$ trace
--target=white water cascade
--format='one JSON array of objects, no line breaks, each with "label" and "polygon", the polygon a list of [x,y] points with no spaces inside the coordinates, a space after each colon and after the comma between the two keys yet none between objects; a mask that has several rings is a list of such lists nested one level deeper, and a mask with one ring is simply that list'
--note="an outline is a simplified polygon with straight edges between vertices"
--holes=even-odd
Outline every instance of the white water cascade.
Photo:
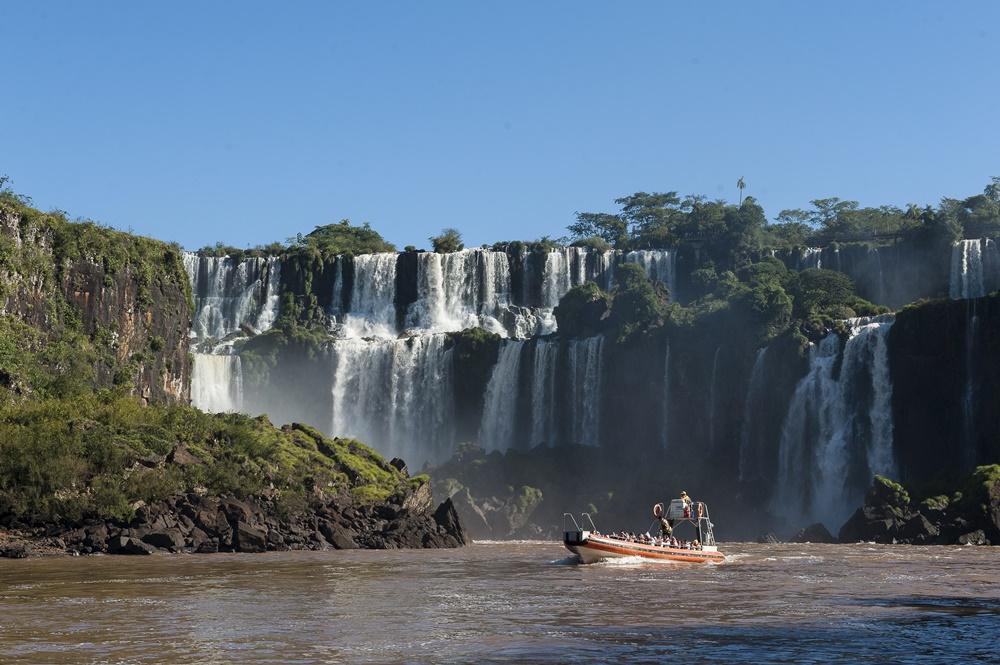
[{"label": "white water cascade", "polygon": [[379,253],[355,256],[353,261],[354,271],[353,289],[350,301],[350,311],[346,314],[344,325],[347,337],[393,337],[397,336],[395,306],[397,253]]},{"label": "white water cascade", "polygon": [[750,477],[752,464],[751,457],[752,447],[751,437],[754,414],[754,398],[764,388],[763,381],[763,376],[768,347],[765,346],[757,350],[749,381],[743,408],[743,419],[741,427],[741,437],[739,450],[738,471],[738,480],[743,481]]},{"label": "white water cascade", "polygon": [[571,445],[597,446],[600,442],[601,394],[603,363],[603,336],[597,336],[579,340],[571,340],[568,345],[568,363],[569,369],[568,386]]},{"label": "white water cascade", "polygon": [[207,412],[219,413],[226,412],[239,412],[243,407],[243,387],[241,362],[239,356],[195,353],[193,359],[191,386],[191,399],[192,405]]},{"label": "white water cascade", "polygon": [[453,400],[451,354],[444,335],[424,335],[396,340],[345,339],[336,341],[330,350],[332,409],[329,431],[338,436],[351,436],[372,445],[385,455],[402,457],[414,468],[419,468],[426,462],[441,462],[452,453]]},{"label": "white water cascade", "polygon": [[531,388],[531,428],[530,441],[532,446],[545,445],[554,445],[558,435],[556,413],[556,371],[559,347],[559,343],[554,340],[539,339],[535,343]]},{"label": "white water cascade", "polygon": [[667,286],[671,299],[674,299],[676,280],[676,266],[674,252],[670,250],[639,250],[626,253],[624,259],[628,263],[635,263],[641,266],[650,279],[661,282]]},{"label": "white water cascade", "polygon": [[[479,439],[485,449],[502,451],[514,448],[542,445],[600,445],[601,395],[603,364],[603,336],[561,342],[554,340],[538,339],[531,342],[515,341],[504,342],[486,389]],[[521,401],[519,397],[524,389],[528,390],[527,400]],[[520,433],[523,429],[528,439],[520,444]]]},{"label": "white water cascade", "polygon": [[[839,335],[832,333],[810,349],[809,371],[796,388],[783,428],[779,450],[779,481],[772,510],[796,523],[821,522],[836,531],[859,501],[873,473],[893,475],[895,466],[892,447],[891,383],[888,364],[887,335],[894,319],[889,315],[875,317],[846,320],[850,333],[842,350]],[[865,469],[860,475],[852,473],[852,466]]]},{"label": "white water cascade", "polygon": [[949,290],[951,299],[965,299],[982,297],[995,290],[1000,289],[1000,252],[991,238],[960,240],[953,245],[951,261]]},{"label": "white water cascade", "polygon": [[515,447],[516,419],[516,409],[521,358],[524,342],[520,341],[508,341],[501,347],[497,361],[487,386],[484,401],[484,409],[480,428],[479,441],[483,448],[489,451],[496,450],[503,451]]},{"label": "white water cascade", "polygon": [[198,339],[212,338],[219,340],[247,325],[259,332],[269,329],[277,318],[280,293],[280,260],[275,257],[248,257],[242,258],[201,256],[195,253],[185,253],[183,259],[191,285],[195,303],[191,334]]},{"label": "white water cascade", "polygon": [[[479,326],[513,340],[504,344],[484,398],[484,414],[479,424],[481,443],[487,448],[505,450],[517,445],[595,445],[599,442],[603,338],[564,342],[539,337],[555,331],[554,308],[569,289],[592,280],[609,289],[617,261],[639,263],[650,278],[673,285],[675,268],[671,251],[597,252],[579,246],[546,251],[471,249],[442,254],[423,252],[404,258],[397,252],[338,257],[325,285],[331,336],[326,351],[316,359],[317,373],[302,377],[303,383],[330,396],[313,404],[294,404],[265,382],[249,381],[245,396],[237,341],[217,342],[238,332],[265,332],[277,320],[281,288],[281,261],[276,258],[205,257],[190,253],[183,258],[195,296],[193,335],[195,344],[212,341],[213,354],[196,354],[192,383],[193,404],[211,411],[265,410],[278,420],[294,418],[321,424],[329,434],[358,437],[388,456],[401,456],[416,469],[426,462],[441,462],[451,454],[455,436],[452,365],[445,333]],[[404,278],[417,280],[404,294],[399,270],[416,271]],[[518,401],[519,391],[531,390],[530,400]]]}]

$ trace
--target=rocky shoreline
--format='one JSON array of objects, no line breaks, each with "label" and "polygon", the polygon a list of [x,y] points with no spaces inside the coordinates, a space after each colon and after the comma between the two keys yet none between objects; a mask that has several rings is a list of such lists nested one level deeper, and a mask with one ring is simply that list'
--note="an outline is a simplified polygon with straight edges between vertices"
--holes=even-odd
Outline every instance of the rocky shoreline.
[{"label": "rocky shoreline", "polygon": [[0,528],[0,557],[25,558],[29,556],[99,554],[145,555],[157,553],[265,552],[270,551],[348,549],[446,548],[460,547],[468,542],[453,503],[448,499],[433,509],[429,485],[424,484],[409,494],[395,497],[384,503],[365,504],[346,496],[336,497],[311,510],[286,516],[275,502],[264,499],[240,499],[234,496],[211,497],[188,493],[137,508],[133,519],[127,523],[110,520],[90,519],[70,525],[51,524],[29,525],[15,522]]},{"label": "rocky shoreline", "polygon": [[[917,502],[902,485],[880,476],[875,476],[863,503],[839,530],[835,537],[823,524],[816,523],[799,530],[789,541],[800,543],[846,543],[869,542],[885,544],[934,545],[1000,545],[1000,465],[979,466],[959,490],[949,494],[934,495]],[[757,538],[762,543],[781,542],[773,533],[766,533]]]}]

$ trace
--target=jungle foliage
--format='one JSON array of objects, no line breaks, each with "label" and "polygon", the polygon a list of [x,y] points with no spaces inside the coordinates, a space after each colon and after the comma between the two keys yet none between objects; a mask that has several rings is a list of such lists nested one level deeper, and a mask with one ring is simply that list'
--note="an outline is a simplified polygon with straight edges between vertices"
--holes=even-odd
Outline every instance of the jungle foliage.
[{"label": "jungle foliage", "polygon": [[249,497],[268,493],[290,506],[303,506],[320,497],[348,493],[361,500],[382,500],[403,489],[409,480],[367,447],[353,439],[330,439],[303,424],[276,428],[265,419],[234,414],[216,415],[203,413],[192,407],[144,405],[137,399],[104,391],[67,398],[44,399],[0,408],[0,519],[47,523],[54,521],[74,522],[87,517],[130,519],[137,502],[150,502],[188,491]]}]

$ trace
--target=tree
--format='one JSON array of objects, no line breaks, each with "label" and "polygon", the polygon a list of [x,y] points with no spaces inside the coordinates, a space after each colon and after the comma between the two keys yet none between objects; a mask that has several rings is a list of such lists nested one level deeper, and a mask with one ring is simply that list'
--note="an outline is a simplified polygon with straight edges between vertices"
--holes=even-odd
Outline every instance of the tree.
[{"label": "tree", "polygon": [[595,282],[587,282],[569,290],[560,300],[554,311],[558,330],[561,335],[572,337],[580,337],[596,334],[600,328],[607,315],[611,300],[609,296]]},{"label": "tree", "polygon": [[300,247],[318,250],[322,255],[354,255],[395,251],[395,247],[384,240],[382,236],[367,223],[360,226],[355,226],[346,218],[337,223],[319,226],[307,235],[298,234],[292,244]]},{"label": "tree", "polygon": [[667,290],[660,284],[653,284],[640,266],[631,262],[616,267],[615,278],[617,285],[613,293],[613,298],[609,322],[616,331],[619,341],[638,331],[647,329],[661,323],[667,311]]},{"label": "tree", "polygon": [[746,186],[743,175],[737,180],[737,187],[739,191],[739,205],[742,206],[743,196],[743,191]]},{"label": "tree", "polygon": [[626,221],[622,216],[605,213],[600,213],[576,212],[577,221],[567,227],[573,237],[579,239],[598,237],[615,247],[622,247],[628,239],[628,226]]},{"label": "tree", "polygon": [[435,252],[442,253],[457,252],[464,248],[460,232],[456,229],[452,228],[445,228],[440,235],[429,238]]}]

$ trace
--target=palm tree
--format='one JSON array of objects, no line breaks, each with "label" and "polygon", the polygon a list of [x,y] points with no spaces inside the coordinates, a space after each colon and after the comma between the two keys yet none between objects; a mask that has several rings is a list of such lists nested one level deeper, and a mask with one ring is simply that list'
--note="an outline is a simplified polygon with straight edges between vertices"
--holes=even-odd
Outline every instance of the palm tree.
[{"label": "palm tree", "polygon": [[746,186],[743,175],[738,180],[737,185],[739,192],[739,202],[740,208],[742,205],[743,191]]}]

